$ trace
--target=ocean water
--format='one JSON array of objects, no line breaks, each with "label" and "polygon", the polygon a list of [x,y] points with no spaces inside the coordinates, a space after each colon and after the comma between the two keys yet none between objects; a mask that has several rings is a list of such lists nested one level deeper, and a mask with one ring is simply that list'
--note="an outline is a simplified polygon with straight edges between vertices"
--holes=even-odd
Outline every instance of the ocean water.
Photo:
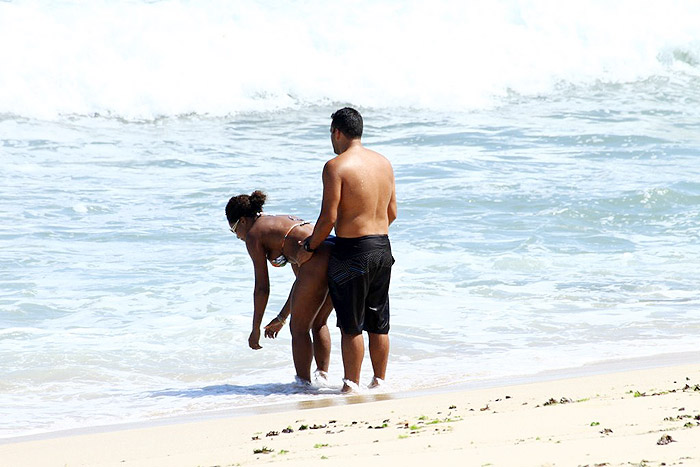
[{"label": "ocean water", "polygon": [[[253,269],[243,244],[229,232],[223,211],[229,196],[261,189],[268,193],[267,213],[290,213],[314,221],[320,208],[322,166],[332,155],[328,133],[331,111],[348,104],[357,107],[365,117],[364,144],[385,154],[395,167],[399,215],[390,232],[396,261],[392,285],[392,345],[388,377],[391,391],[424,390],[492,378],[513,377],[602,361],[697,350],[700,326],[700,6],[695,2],[420,2],[355,2],[338,16],[337,5],[322,2],[124,1],[36,1],[0,1],[0,288],[0,438],[71,428],[139,421],[312,399],[337,398],[342,372],[337,328],[332,327],[331,387],[306,389],[294,385],[289,330],[257,352],[246,346],[252,318]],[[273,317],[284,302],[292,282],[291,268],[271,269],[272,293],[265,322]],[[372,377],[366,360],[363,381]]]}]

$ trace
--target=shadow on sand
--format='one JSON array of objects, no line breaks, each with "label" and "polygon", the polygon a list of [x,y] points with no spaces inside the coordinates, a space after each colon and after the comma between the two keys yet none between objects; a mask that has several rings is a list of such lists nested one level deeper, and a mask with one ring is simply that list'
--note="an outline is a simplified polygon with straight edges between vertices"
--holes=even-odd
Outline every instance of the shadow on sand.
[{"label": "shadow on sand", "polygon": [[200,388],[180,389],[168,389],[160,391],[150,392],[151,397],[170,397],[197,398],[211,396],[219,396],[242,395],[254,396],[285,395],[301,394],[312,395],[316,394],[321,395],[326,395],[335,394],[340,392],[340,388],[334,388],[310,386],[303,385],[296,383],[270,383],[268,384],[238,385],[225,384],[208,386]]}]

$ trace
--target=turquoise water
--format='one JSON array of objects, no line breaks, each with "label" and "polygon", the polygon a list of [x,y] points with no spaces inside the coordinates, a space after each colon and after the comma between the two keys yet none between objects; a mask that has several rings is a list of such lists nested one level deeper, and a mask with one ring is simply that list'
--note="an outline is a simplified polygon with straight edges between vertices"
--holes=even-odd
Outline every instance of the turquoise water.
[{"label": "turquoise water", "polygon": [[[360,108],[366,120],[364,144],[388,156],[395,168],[400,215],[390,231],[396,261],[392,286],[392,346],[388,377],[392,390],[404,391],[574,367],[598,361],[696,350],[700,331],[700,110],[699,36],[690,33],[696,12],[687,2],[672,3],[662,15],[633,17],[630,37],[613,47],[603,39],[614,36],[610,22],[624,13],[625,2],[610,6],[593,2],[594,15],[576,18],[579,36],[553,26],[565,11],[547,10],[551,22],[533,19],[544,10],[537,2],[500,2],[483,21],[512,35],[491,52],[495,62],[479,61],[485,51],[462,34],[457,45],[444,39],[440,55],[456,52],[460,43],[471,72],[445,65],[464,85],[446,82],[434,72],[405,69],[355,76],[366,84],[340,96],[346,77],[327,74],[317,61],[330,55],[328,38],[341,58],[369,46],[335,38],[327,25],[289,36],[299,59],[312,64],[305,73],[288,69],[261,83],[258,68],[223,87],[190,69],[223,66],[215,58],[182,51],[189,67],[171,84],[173,44],[156,41],[149,31],[185,24],[185,38],[193,44],[228,29],[256,34],[261,14],[279,27],[284,16],[260,4],[227,17],[224,3],[208,2],[198,5],[167,2],[124,2],[125,15],[134,11],[160,18],[153,28],[132,24],[129,39],[150,38],[150,50],[132,42],[104,43],[105,50],[126,58],[114,76],[133,76],[146,58],[165,57],[140,81],[107,81],[87,54],[45,81],[42,61],[24,61],[14,74],[0,69],[0,211],[0,393],[0,437],[85,426],[107,424],[337,395],[341,373],[338,331],[332,328],[331,387],[305,390],[294,385],[288,330],[256,352],[246,347],[252,316],[252,265],[243,246],[227,229],[223,208],[230,196],[263,188],[268,194],[267,213],[291,213],[314,221],[320,207],[322,166],[332,154],[328,137],[329,113],[348,102]],[[104,2],[89,9],[68,1],[52,6],[56,20],[25,2],[4,2],[0,12],[0,39],[23,34],[22,24],[54,32],[116,14],[113,27],[128,19]],[[468,14],[457,3],[437,2],[427,26],[461,32],[456,16]],[[269,319],[281,308],[292,282],[291,269],[273,270]],[[393,9],[400,24],[409,25],[421,18],[421,5],[385,2],[367,8]],[[77,28],[72,51],[91,52],[105,30]],[[501,76],[504,60],[527,45],[532,71],[513,61],[508,80]],[[50,56],[52,40],[36,37],[23,53]],[[243,54],[225,37],[212,45],[214,52]],[[290,31],[305,21],[302,13],[285,10]],[[563,61],[559,46],[575,52],[585,63]],[[41,100],[13,79],[19,75],[43,94]],[[362,18],[352,15],[346,28],[360,30]],[[367,48],[369,62],[383,56]],[[272,53],[262,41],[257,53]],[[89,71],[105,81],[86,79]],[[658,33],[652,44],[647,28]]]}]

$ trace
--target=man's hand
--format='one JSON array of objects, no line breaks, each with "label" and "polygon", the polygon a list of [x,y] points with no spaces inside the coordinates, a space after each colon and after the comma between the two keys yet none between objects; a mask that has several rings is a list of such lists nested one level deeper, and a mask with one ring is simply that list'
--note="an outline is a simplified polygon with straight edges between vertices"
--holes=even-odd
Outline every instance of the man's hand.
[{"label": "man's hand", "polygon": [[279,318],[275,317],[264,329],[266,338],[272,338],[272,339],[276,338],[279,332],[282,328],[286,322],[280,320]]},{"label": "man's hand", "polygon": [[313,256],[313,252],[310,252],[305,249],[304,246],[310,239],[312,237],[308,237],[302,241],[298,241],[298,245],[302,247],[298,253],[296,259],[299,266],[303,265],[306,262]]},{"label": "man's hand", "polygon": [[261,329],[257,328],[253,329],[250,335],[248,340],[249,346],[251,349],[258,350],[262,348],[259,343],[260,337],[260,330]]}]

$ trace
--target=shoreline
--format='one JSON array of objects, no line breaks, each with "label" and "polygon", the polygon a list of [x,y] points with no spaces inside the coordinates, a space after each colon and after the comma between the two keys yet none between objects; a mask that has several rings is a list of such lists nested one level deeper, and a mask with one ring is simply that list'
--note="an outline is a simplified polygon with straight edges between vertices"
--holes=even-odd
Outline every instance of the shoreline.
[{"label": "shoreline", "polygon": [[327,395],[305,400],[239,407],[136,421],[72,428],[0,438],[0,446],[23,442],[38,441],[75,436],[123,431],[232,418],[237,418],[329,407],[333,407],[397,399],[402,399],[497,388],[536,383],[543,383],[566,379],[683,365],[700,364],[700,351],[658,354],[645,357],[605,360],[589,363],[582,366],[542,371],[538,373],[480,379],[398,392],[368,392],[347,396],[337,394]]},{"label": "shoreline", "polygon": [[[253,465],[272,462],[296,466],[323,458],[345,465],[360,463],[374,465],[440,458],[450,465],[468,460],[467,465],[508,465],[509,456],[529,460],[521,465],[625,465],[629,462],[647,465],[700,464],[700,363],[695,352],[644,360],[649,368],[601,372],[632,361],[621,360],[583,368],[591,374],[543,380],[496,385],[489,383],[487,387],[453,390],[433,391],[428,394],[383,394],[346,396],[333,403],[318,401],[301,408],[298,403],[266,413],[239,415],[229,413],[186,420],[180,417],[141,424],[115,425],[55,433],[41,439],[11,438],[0,441],[0,464],[29,466],[100,465],[142,466]],[[667,444],[656,444],[666,436],[671,437]]]}]

